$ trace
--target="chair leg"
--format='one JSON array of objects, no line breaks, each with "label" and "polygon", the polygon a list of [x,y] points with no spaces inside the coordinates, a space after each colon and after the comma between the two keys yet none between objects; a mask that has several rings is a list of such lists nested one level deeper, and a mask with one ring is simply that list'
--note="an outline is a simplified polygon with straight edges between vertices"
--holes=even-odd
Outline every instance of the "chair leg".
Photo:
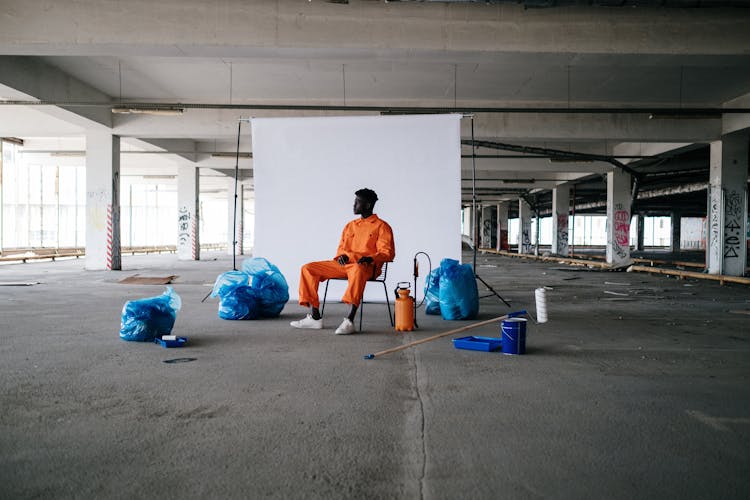
[{"label": "chair leg", "polygon": [[326,300],[329,281],[330,280],[326,280],[326,284],[325,288],[323,301],[321,309],[321,316],[323,316],[325,309]]},{"label": "chair leg", "polygon": [[364,304],[364,300],[362,300],[359,307],[360,311],[359,331],[360,333],[362,330],[362,324]]},{"label": "chair leg", "polygon": [[385,291],[386,304],[388,308],[389,320],[392,328],[395,326],[394,319],[391,311],[387,288],[385,282],[383,282],[384,291]]}]

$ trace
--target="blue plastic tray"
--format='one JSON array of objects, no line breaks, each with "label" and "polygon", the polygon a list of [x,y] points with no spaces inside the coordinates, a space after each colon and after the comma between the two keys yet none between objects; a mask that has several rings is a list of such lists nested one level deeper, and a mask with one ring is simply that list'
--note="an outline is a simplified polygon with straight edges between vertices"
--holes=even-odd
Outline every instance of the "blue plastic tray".
[{"label": "blue plastic tray", "polygon": [[177,337],[176,340],[163,340],[158,337],[154,339],[154,342],[159,344],[166,348],[177,347],[182,347],[187,341],[187,337]]},{"label": "blue plastic tray", "polygon": [[454,347],[458,349],[462,349],[484,351],[488,352],[497,350],[501,348],[502,342],[500,338],[496,338],[473,336],[468,336],[460,338],[453,339]]}]

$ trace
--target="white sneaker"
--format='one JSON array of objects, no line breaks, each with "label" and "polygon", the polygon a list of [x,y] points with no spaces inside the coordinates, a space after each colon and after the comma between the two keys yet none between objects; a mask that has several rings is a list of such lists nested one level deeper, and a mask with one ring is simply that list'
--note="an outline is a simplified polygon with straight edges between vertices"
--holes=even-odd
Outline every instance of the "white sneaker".
[{"label": "white sneaker", "polygon": [[303,329],[323,329],[323,318],[316,320],[312,318],[311,314],[307,314],[305,318],[295,321],[291,321],[290,324],[293,327]]},{"label": "white sneaker", "polygon": [[340,335],[345,335],[355,333],[355,328],[353,323],[348,318],[344,318],[344,319],[340,326],[335,330],[335,334]]}]

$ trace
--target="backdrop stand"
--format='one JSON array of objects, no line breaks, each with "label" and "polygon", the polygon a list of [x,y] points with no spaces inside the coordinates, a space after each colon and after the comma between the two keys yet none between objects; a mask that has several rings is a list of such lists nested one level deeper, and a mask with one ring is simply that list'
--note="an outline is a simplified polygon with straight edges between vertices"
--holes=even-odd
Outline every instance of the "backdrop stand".
[{"label": "backdrop stand", "polygon": [[234,179],[234,197],[232,238],[233,262],[233,270],[237,272],[236,259],[237,235],[236,233],[237,225],[237,206],[238,178],[239,164],[240,148],[241,126],[243,119],[241,116],[238,122],[237,144],[236,155],[235,172]]},{"label": "backdrop stand", "polygon": [[[242,121],[250,121],[248,119],[239,118],[238,123],[237,143],[236,158],[234,180],[234,199],[232,244],[233,270],[237,272],[236,257],[237,235],[236,236],[237,220],[238,177],[239,165],[240,148],[241,126]],[[212,291],[209,291],[207,295],[200,301],[203,302],[211,295]]]},{"label": "backdrop stand", "polygon": [[479,242],[478,233],[478,223],[476,188],[476,169],[475,160],[476,156],[475,149],[474,122],[474,115],[468,115],[471,120],[472,159],[472,214],[474,221],[472,224],[472,229],[474,234],[473,241],[473,270],[475,279],[482,283],[490,293],[486,295],[479,296],[479,299],[494,296],[503,302],[507,307],[511,307],[510,303],[506,300],[478,274],[476,262],[477,254],[477,250]]}]

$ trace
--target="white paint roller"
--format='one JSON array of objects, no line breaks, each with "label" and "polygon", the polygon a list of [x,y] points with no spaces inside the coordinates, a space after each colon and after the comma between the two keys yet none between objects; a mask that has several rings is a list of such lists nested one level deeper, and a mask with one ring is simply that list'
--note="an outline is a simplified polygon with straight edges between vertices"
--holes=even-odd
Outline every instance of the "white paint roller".
[{"label": "white paint roller", "polygon": [[548,319],[547,312],[546,294],[546,290],[544,287],[535,289],[536,308],[537,320],[538,323],[546,323]]}]

